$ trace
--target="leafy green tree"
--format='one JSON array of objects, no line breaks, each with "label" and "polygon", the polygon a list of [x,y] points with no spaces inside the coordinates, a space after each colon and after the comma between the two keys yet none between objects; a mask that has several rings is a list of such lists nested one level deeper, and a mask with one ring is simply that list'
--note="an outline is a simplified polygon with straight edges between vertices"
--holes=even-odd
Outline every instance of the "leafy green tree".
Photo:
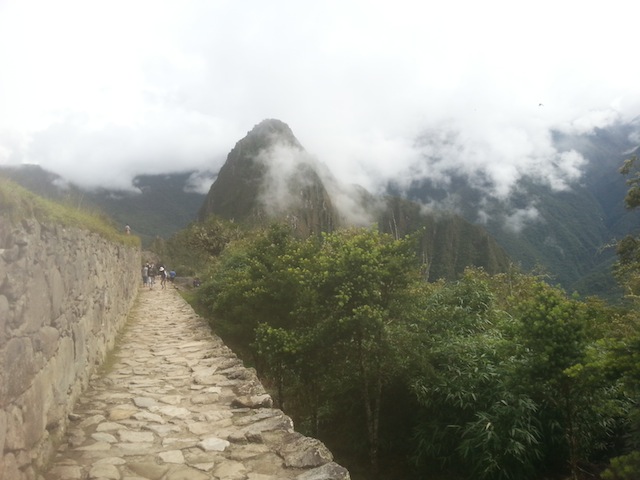
[{"label": "leafy green tree", "polygon": [[289,228],[283,225],[273,224],[269,228],[254,233],[225,250],[214,265],[210,278],[205,281],[200,292],[200,301],[229,332],[249,343],[253,341],[255,330],[259,323],[266,323],[275,327],[291,325],[293,319],[299,286],[296,276],[288,263],[300,242],[294,238]]},{"label": "leafy green tree", "polygon": [[415,461],[427,467],[429,462],[438,461],[443,467],[450,468],[484,479],[504,479],[527,478],[534,472],[541,455],[541,429],[537,417],[537,404],[525,394],[514,391],[512,387],[512,374],[516,367],[513,344],[503,335],[512,318],[495,308],[495,298],[484,272],[469,270],[459,282],[436,285],[428,298],[423,322],[415,338],[422,343],[413,349],[422,357],[414,371],[413,389],[423,409],[420,422],[416,425],[416,446]]},{"label": "leafy green tree", "polygon": [[365,415],[370,460],[374,473],[378,470],[378,457],[380,441],[380,414],[383,389],[392,381],[399,371],[398,364],[397,335],[404,330],[400,327],[411,322],[415,312],[411,295],[419,278],[419,269],[411,240],[398,240],[374,230],[354,229],[325,235],[319,251],[309,270],[310,277],[309,284],[313,296],[303,308],[304,314],[316,319],[324,332],[319,338],[328,339],[333,343],[333,350],[342,365],[335,365],[334,375],[341,375],[357,384]]},{"label": "leafy green tree", "polygon": [[587,341],[585,313],[578,301],[566,298],[564,292],[539,282],[534,288],[531,297],[521,303],[518,309],[519,322],[517,331],[522,345],[521,362],[518,371],[524,380],[524,388],[540,406],[545,430],[545,442],[550,452],[567,451],[573,477],[577,478],[579,465],[583,450],[588,447],[584,434],[589,425],[579,423],[586,417],[580,413],[589,406],[580,401],[584,399],[574,379],[567,374],[566,370],[584,360]]},{"label": "leafy green tree", "polygon": [[600,344],[616,331],[619,338],[626,338],[629,328],[619,312],[592,298],[584,301],[569,297],[560,289],[547,285],[539,277],[524,275],[514,271],[492,276],[478,270],[469,270],[459,282],[433,285],[428,297],[424,320],[415,335],[417,357],[413,387],[422,407],[422,421],[416,425],[417,460],[424,462],[435,461],[473,477],[489,479],[532,478],[545,472],[571,470],[573,478],[579,478],[583,471],[596,472],[599,467],[591,463],[611,452],[622,434],[629,431],[624,419],[631,406],[627,394],[620,389],[615,375],[606,376],[594,366],[608,358]]}]

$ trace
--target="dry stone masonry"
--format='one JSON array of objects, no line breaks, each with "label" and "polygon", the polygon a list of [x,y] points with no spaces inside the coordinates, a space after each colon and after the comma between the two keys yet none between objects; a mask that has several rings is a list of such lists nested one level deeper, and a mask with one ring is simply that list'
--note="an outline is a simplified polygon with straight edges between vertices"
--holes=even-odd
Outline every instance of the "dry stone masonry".
[{"label": "dry stone masonry", "polygon": [[33,219],[26,219],[17,224],[11,222],[0,213],[0,480],[31,480],[37,478],[37,472],[52,455],[54,446],[64,433],[68,416],[80,393],[87,387],[91,375],[114,344],[116,336],[124,324],[138,292],[140,256],[139,250],[108,242],[104,238],[78,229],[45,225]]},{"label": "dry stone masonry", "polygon": [[152,290],[142,289],[124,332],[103,373],[94,375],[87,393],[80,398],[64,441],[49,470],[43,474],[46,480],[108,479],[113,480],[273,480],[280,479],[315,480],[349,480],[349,472],[333,461],[331,454],[321,442],[295,432],[290,418],[272,406],[272,402],[252,369],[245,368],[241,362],[194,312],[173,288],[162,289],[158,286]]}]

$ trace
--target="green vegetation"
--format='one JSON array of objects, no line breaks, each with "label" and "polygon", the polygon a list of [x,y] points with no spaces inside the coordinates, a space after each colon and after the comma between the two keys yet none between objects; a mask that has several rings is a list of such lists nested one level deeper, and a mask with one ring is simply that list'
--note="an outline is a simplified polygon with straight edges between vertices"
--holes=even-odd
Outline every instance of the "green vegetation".
[{"label": "green vegetation", "polygon": [[469,269],[457,280],[426,283],[420,246],[423,232],[402,239],[370,229],[345,230],[306,239],[297,238],[287,226],[277,225],[243,234],[216,219],[209,224],[191,227],[179,243],[197,254],[204,282],[197,295],[198,306],[211,316],[213,328],[255,368],[281,408],[294,418],[297,428],[326,442],[339,461],[350,469],[353,478],[415,478],[490,479],[595,478],[612,463],[604,478],[624,479],[637,463],[640,344],[640,319],[636,307],[612,307],[597,299],[577,299],[533,276],[514,270],[495,275],[480,269]]},{"label": "green vegetation", "polygon": [[182,276],[199,276],[205,272],[209,265],[213,264],[229,243],[242,237],[244,233],[238,225],[215,216],[209,216],[205,222],[194,222],[168,239],[158,237],[151,243],[151,250],[159,256],[163,264],[168,265]]},{"label": "green vegetation", "polygon": [[140,247],[140,241],[138,237],[124,234],[107,216],[99,212],[82,209],[66,204],[56,202],[42,198],[11,181],[0,177],[0,208],[4,216],[13,222],[18,222],[25,218],[32,217],[43,223],[51,225],[59,225],[84,229],[100,235],[109,240],[131,246]]}]

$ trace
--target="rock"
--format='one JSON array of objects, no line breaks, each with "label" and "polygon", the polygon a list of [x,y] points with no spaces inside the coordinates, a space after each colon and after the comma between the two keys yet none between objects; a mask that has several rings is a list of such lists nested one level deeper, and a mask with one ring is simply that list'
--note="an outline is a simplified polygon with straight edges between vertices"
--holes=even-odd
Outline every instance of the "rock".
[{"label": "rock", "polygon": [[175,417],[185,419],[191,416],[191,412],[185,408],[172,406],[162,406],[160,407],[152,407],[151,411],[155,413],[160,413],[163,415],[170,417]]},{"label": "rock", "polygon": [[97,432],[91,435],[91,437],[95,440],[99,442],[115,443],[118,440],[112,435],[107,433],[101,432]]},{"label": "rock", "polygon": [[96,431],[99,432],[113,431],[118,430],[123,428],[123,425],[119,423],[111,422],[102,422],[96,427]]},{"label": "rock", "polygon": [[159,415],[146,411],[140,411],[132,416],[137,420],[144,421],[148,421],[156,423],[162,424],[166,423],[163,417]]},{"label": "rock", "polygon": [[114,465],[106,464],[95,464],[91,469],[89,473],[89,479],[99,479],[118,480],[122,479],[119,471]]},{"label": "rock", "polygon": [[54,466],[49,472],[52,478],[56,480],[82,480],[82,470],[80,466],[68,466]]},{"label": "rock", "polygon": [[133,401],[136,406],[140,408],[147,408],[158,405],[158,403],[155,399],[148,397],[136,397],[132,399],[134,400]]},{"label": "rock", "polygon": [[109,417],[108,415],[109,420],[114,421],[122,420],[127,419],[131,417],[140,410],[131,405],[120,405],[122,406],[115,407],[109,410]]},{"label": "rock", "polygon": [[278,454],[282,457],[287,467],[302,468],[317,467],[333,461],[333,456],[323,443],[316,439],[303,436],[297,433],[294,433],[287,436],[278,450]]},{"label": "rock", "polygon": [[208,472],[212,470],[215,464],[212,462],[208,463],[198,463],[190,465],[194,468],[195,468],[204,472]]},{"label": "rock", "polygon": [[168,471],[169,467],[165,465],[159,465],[154,462],[131,462],[126,465],[130,470],[144,478],[150,480],[160,480],[165,474]]},{"label": "rock", "polygon": [[120,465],[124,465],[126,462],[126,460],[120,457],[106,457],[96,461],[94,464],[101,464]]},{"label": "rock", "polygon": [[150,443],[154,441],[154,434],[151,432],[138,432],[126,430],[120,430],[117,432],[121,442],[134,443],[141,443],[148,442]]},{"label": "rock", "polygon": [[96,414],[98,415],[93,415],[81,421],[77,426],[77,427],[81,429],[85,429],[89,427],[101,423],[99,422],[104,422],[105,418],[102,414]]},{"label": "rock", "polygon": [[243,397],[239,397],[235,398],[232,402],[232,407],[247,408],[257,409],[258,408],[270,408],[273,406],[273,402],[271,396],[267,394],[263,394],[261,395],[247,396]]},{"label": "rock", "polygon": [[182,400],[182,396],[178,395],[171,395],[167,396],[164,396],[159,399],[160,402],[171,405],[178,405],[180,404]]},{"label": "rock", "polygon": [[295,477],[295,480],[350,480],[350,476],[348,470],[334,462],[331,462],[314,469],[307,471]]},{"label": "rock", "polygon": [[224,451],[230,444],[230,442],[216,437],[207,437],[197,444],[198,447],[205,451]]},{"label": "rock", "polygon": [[227,460],[227,461],[220,463],[220,465],[215,467],[214,474],[217,478],[228,480],[245,480],[247,471],[247,469],[242,463],[235,461]]},{"label": "rock", "polygon": [[194,423],[190,423],[187,427],[190,432],[195,435],[203,435],[212,433],[216,428],[215,426],[210,423],[206,422],[195,422]]},{"label": "rock", "polygon": [[111,444],[106,442],[99,441],[89,445],[81,447],[78,447],[77,450],[82,451],[101,451],[108,450],[111,448]]},{"label": "rock", "polygon": [[219,400],[219,393],[203,393],[205,394],[196,395],[191,398],[191,403],[196,405],[207,404],[213,404]]},{"label": "rock", "polygon": [[176,467],[173,467],[170,472],[166,475],[165,480],[210,480],[211,478],[208,474],[196,469],[186,466],[180,466]]},{"label": "rock", "polygon": [[185,464],[185,459],[181,450],[171,450],[170,451],[160,452],[157,456],[165,463]]}]

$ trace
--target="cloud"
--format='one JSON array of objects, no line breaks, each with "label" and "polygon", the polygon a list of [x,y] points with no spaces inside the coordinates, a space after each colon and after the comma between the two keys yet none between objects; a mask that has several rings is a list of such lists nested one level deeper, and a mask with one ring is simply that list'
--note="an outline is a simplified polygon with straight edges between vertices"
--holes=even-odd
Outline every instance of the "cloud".
[{"label": "cloud", "polygon": [[24,153],[26,158],[54,171],[72,182],[88,188],[107,187],[122,189],[132,189],[132,180],[136,175],[186,171],[194,168],[204,170],[221,166],[224,160],[219,151],[227,145],[216,145],[216,137],[226,127],[217,123],[214,119],[191,112],[174,111],[169,114],[161,110],[157,115],[149,114],[138,123],[127,125],[107,124],[93,125],[92,120],[85,115],[69,115],[33,134]]},{"label": "cloud", "polygon": [[292,206],[300,208],[302,199],[300,193],[302,189],[314,186],[314,178],[320,180],[326,189],[333,206],[346,225],[370,226],[374,220],[370,202],[363,201],[363,197],[366,193],[356,186],[344,184],[337,179],[328,168],[315,157],[303,149],[286,141],[280,141],[276,139],[275,143],[267,149],[261,150],[254,159],[259,162],[266,168],[261,187],[259,200],[268,214],[276,216],[289,213]]},{"label": "cloud", "polygon": [[211,186],[217,177],[217,175],[209,171],[196,171],[191,174],[187,180],[185,190],[188,193],[194,193],[207,194]]},{"label": "cloud", "polygon": [[291,145],[278,142],[268,149],[264,149],[258,153],[255,159],[266,167],[263,183],[260,190],[260,201],[270,216],[286,213],[291,206],[299,206],[301,199],[299,193],[300,189],[310,186],[311,179],[302,173],[306,166],[311,167],[312,158],[307,152]]},{"label": "cloud", "polygon": [[531,204],[525,208],[515,210],[508,215],[506,217],[504,224],[505,228],[515,233],[519,233],[529,224],[540,220],[540,214],[535,205]]},{"label": "cloud", "polygon": [[135,174],[204,170],[216,172],[235,143],[255,124],[265,118],[278,118],[290,125],[300,142],[344,184],[359,184],[374,192],[381,192],[392,178],[401,186],[422,175],[445,186],[453,173],[465,175],[492,197],[508,198],[518,180],[528,175],[558,190],[577,180],[587,160],[572,151],[557,151],[550,132],[586,133],[618,121],[627,121],[640,114],[640,68],[635,59],[635,17],[628,2],[613,0],[604,7],[575,1],[520,4],[500,0],[433,2],[363,0],[304,3],[288,0],[234,2],[186,0],[182,2],[157,1],[6,0],[0,4],[0,164],[36,163],[84,186],[129,188]]}]

